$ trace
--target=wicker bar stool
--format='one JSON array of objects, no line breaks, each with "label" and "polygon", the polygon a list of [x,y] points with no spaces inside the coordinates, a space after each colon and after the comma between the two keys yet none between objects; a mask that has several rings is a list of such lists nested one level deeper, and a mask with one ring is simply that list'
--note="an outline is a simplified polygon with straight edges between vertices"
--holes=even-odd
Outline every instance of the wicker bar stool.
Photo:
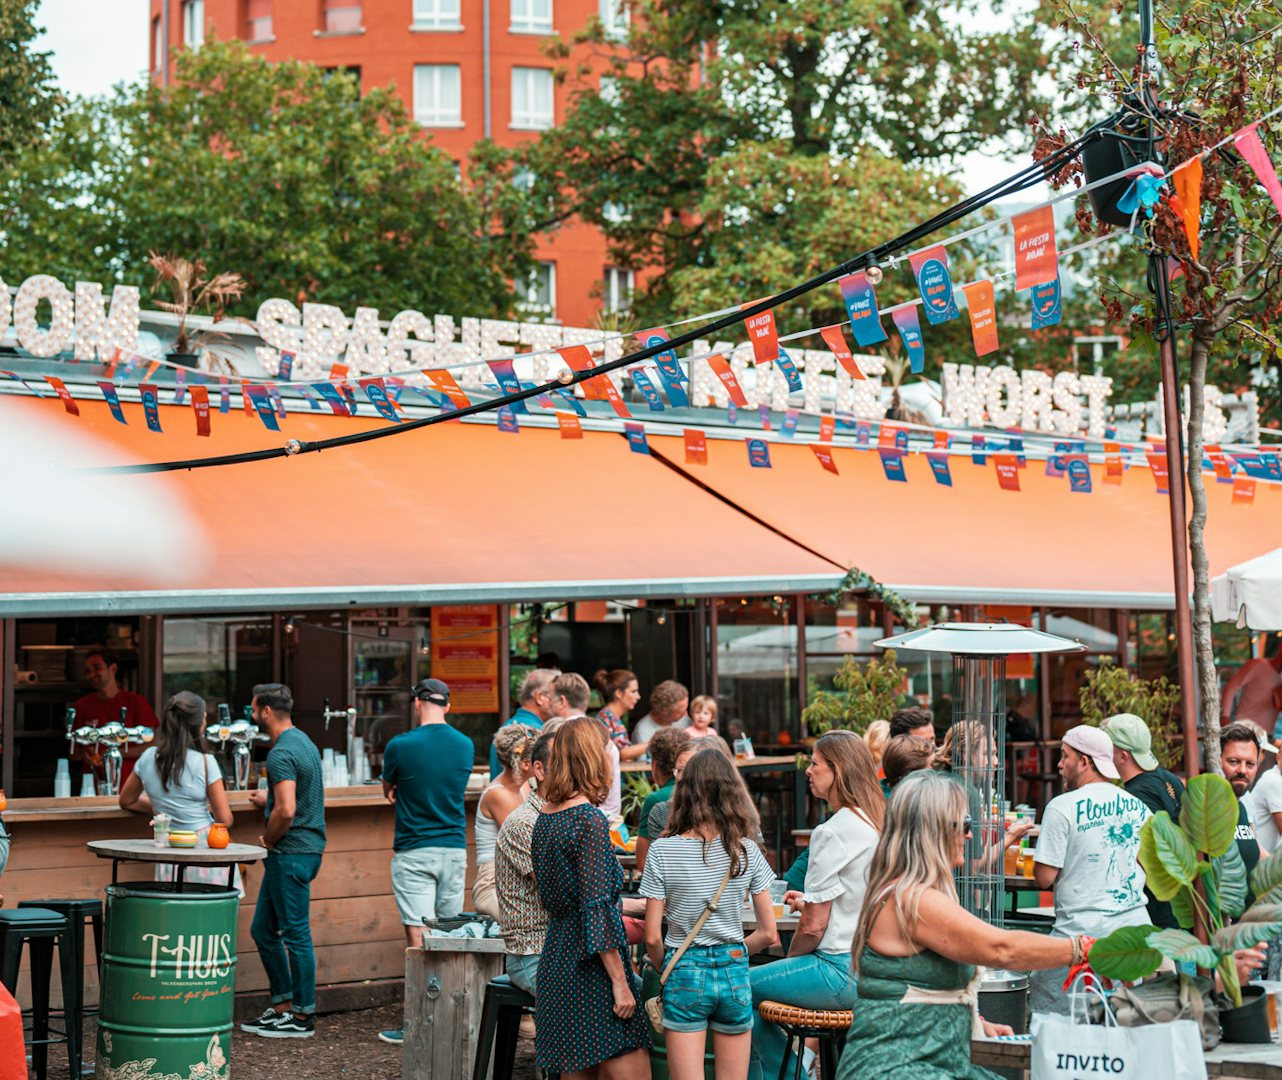
[{"label": "wicker bar stool", "polygon": [[818,1038],[820,1046],[819,1058],[822,1080],[834,1080],[843,1039],[853,1022],[853,1013],[849,1010],[824,1010],[808,1009],[768,1000],[759,1003],[758,1012],[762,1019],[783,1028],[787,1041],[778,1080],[787,1080],[789,1054],[793,1052],[793,1042],[796,1042],[793,1080],[801,1080],[804,1045],[807,1038]]}]

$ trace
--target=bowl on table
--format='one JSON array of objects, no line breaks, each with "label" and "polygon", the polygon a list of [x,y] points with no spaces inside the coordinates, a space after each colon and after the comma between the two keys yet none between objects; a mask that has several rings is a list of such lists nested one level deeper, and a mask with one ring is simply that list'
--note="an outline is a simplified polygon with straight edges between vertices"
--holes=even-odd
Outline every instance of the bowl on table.
[{"label": "bowl on table", "polygon": [[198,836],[196,832],[184,830],[171,830],[168,841],[169,846],[176,848],[194,848],[198,842]]}]

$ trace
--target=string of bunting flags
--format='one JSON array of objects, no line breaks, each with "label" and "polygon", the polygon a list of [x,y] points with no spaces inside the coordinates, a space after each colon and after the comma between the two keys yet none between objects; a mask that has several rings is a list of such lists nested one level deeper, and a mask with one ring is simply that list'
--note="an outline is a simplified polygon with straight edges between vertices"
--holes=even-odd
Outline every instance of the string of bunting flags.
[{"label": "string of bunting flags", "polygon": [[[914,373],[925,371],[925,342],[920,314],[929,328],[961,317],[957,289],[964,297],[975,354],[979,358],[999,349],[996,285],[1013,276],[1015,293],[1029,293],[1031,329],[1054,325],[1062,319],[1060,259],[1115,238],[1108,234],[1059,251],[1052,204],[1127,175],[1133,180],[1122,206],[1150,217],[1159,199],[1166,199],[1184,225],[1193,259],[1199,258],[1201,159],[1231,140],[1282,215],[1282,185],[1258,132],[1261,123],[1282,112],[1279,108],[1167,172],[1154,165],[1141,166],[1060,195],[1032,209],[986,223],[906,254],[918,295],[911,301],[880,310],[876,290],[882,275],[875,265],[837,279],[851,335],[858,348],[869,349],[888,340],[881,318],[888,313]],[[350,365],[334,362],[326,380],[295,380],[296,351],[280,349],[276,377],[254,379],[175,368],[174,404],[191,403],[199,436],[212,434],[212,412],[229,413],[233,392],[239,391],[241,408],[275,433],[288,415],[281,389],[292,388],[315,410],[355,416],[362,398],[388,423],[400,423],[403,394],[413,392],[444,412],[472,406],[471,398],[452,372],[471,363],[351,377]],[[924,452],[937,484],[951,487],[950,458],[959,454],[951,433],[930,428],[927,445],[914,446],[905,426],[819,413],[819,441],[811,446],[822,469],[838,472],[831,450],[838,425],[854,427],[853,446],[878,451],[888,480],[905,483],[904,455]],[[802,374],[782,344],[817,334],[841,371],[853,381],[865,379],[841,323],[780,335],[773,308],[745,315],[744,324],[754,365],[774,365],[791,394],[802,390]],[[1101,452],[1087,453],[1085,440],[1048,440],[1045,459],[1049,475],[1066,476],[1073,492],[1091,491],[1091,460],[1103,461],[1103,483],[1118,483],[1131,464],[1147,463],[1160,493],[1168,480],[1165,457],[1156,447],[1127,445],[1105,438]],[[151,380],[166,362],[114,352],[97,384],[115,420],[127,424],[119,390],[135,381],[147,429],[161,434],[160,387]],[[651,412],[699,404],[683,360],[670,348],[626,371]],[[1257,482],[1282,483],[1282,469],[1277,452],[1212,445],[1202,465],[1222,483],[1234,484],[1234,502],[1250,502]],[[1014,268],[955,287],[946,247],[1006,223],[1011,227]],[[1004,439],[972,434],[969,455],[977,465],[991,460],[1000,486],[1015,491],[1029,457],[1023,440],[1040,436],[1013,428]],[[536,387],[518,376],[515,363],[533,352],[483,360],[499,394],[510,399],[496,402],[498,430],[517,434],[530,406],[510,396]],[[619,386],[608,372],[581,381],[582,399],[607,402],[634,451],[648,454],[645,425],[634,420]],[[540,407],[553,413],[563,438],[581,438],[586,411],[572,388],[561,386],[531,398]],[[688,355],[684,362],[705,361],[725,396],[731,424],[750,403],[728,355],[720,351]],[[670,340],[666,329],[760,306],[758,302],[686,319],[632,335],[648,350]],[[595,369],[592,342],[541,351],[558,356],[568,370],[581,374]],[[685,428],[686,464],[707,464],[707,433]],[[750,466],[769,469],[771,440],[757,434],[744,438]],[[80,415],[76,399],[62,378],[43,378],[70,415]],[[794,439],[802,409],[785,409],[778,438]],[[40,385],[11,371],[0,372],[42,397]],[[758,410],[763,433],[771,432],[771,408],[763,403]]]}]

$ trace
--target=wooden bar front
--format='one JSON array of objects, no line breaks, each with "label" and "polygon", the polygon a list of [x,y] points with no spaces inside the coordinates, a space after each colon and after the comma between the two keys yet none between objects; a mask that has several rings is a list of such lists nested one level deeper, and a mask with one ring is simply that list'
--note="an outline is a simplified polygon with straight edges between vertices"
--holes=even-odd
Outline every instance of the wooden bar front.
[{"label": "wooden bar front", "polygon": [[[317,960],[317,983],[323,1000],[327,988],[354,988],[405,978],[405,936],[392,891],[390,873],[395,812],[376,786],[326,789],[327,846],[320,871],[312,886],[311,925]],[[4,906],[13,907],[20,901],[62,898],[102,898],[111,878],[111,861],[97,858],[85,847],[90,840],[151,837],[147,817],[121,810],[113,797],[92,798],[11,800],[3,818],[13,841],[9,863],[0,880]],[[261,864],[242,867],[245,892],[239,911],[237,995],[266,993],[268,983],[249,930],[264,869]],[[256,845],[263,830],[263,812],[250,804],[247,792],[229,792],[234,818],[232,841]],[[475,875],[473,827],[477,795],[467,796],[469,858],[465,910],[471,907],[470,887]],[[86,1004],[97,1004],[98,986],[91,932],[87,931]],[[121,864],[120,880],[151,881],[153,868],[144,864]],[[19,997],[25,1007],[29,1006],[25,958]]]}]

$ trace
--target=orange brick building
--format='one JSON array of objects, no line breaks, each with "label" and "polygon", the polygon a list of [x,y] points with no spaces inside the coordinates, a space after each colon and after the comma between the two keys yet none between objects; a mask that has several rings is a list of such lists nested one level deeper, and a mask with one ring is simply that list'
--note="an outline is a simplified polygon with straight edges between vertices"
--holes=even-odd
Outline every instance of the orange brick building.
[{"label": "orange brick building", "polygon": [[[539,46],[553,32],[568,37],[597,15],[609,33],[623,33],[628,16],[621,0],[150,0],[152,76],[163,83],[170,77],[172,48],[199,47],[207,37],[240,38],[268,60],[299,59],[358,74],[362,87],[393,85],[432,141],[458,163],[464,162],[473,143],[485,136],[511,147],[564,118],[572,89],[553,79],[553,64]],[[592,327],[602,307],[609,311],[626,309],[635,278],[629,269],[609,265],[604,238],[593,226],[570,220],[537,244],[538,271],[526,287],[526,312],[572,326]]]}]

